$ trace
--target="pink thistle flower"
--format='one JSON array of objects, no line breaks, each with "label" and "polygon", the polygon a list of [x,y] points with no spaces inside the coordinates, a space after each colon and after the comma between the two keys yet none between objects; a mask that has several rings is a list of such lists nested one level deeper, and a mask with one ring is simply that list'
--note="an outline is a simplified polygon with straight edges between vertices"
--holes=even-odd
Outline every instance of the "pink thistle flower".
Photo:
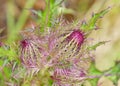
[{"label": "pink thistle flower", "polygon": [[84,33],[83,35],[82,31],[78,30],[74,30],[67,38],[67,41],[75,40],[79,48],[81,45],[84,41]]},{"label": "pink thistle flower", "polygon": [[73,66],[69,67],[71,68],[57,68],[54,70],[54,74],[53,74],[52,78],[54,81],[56,85],[57,83],[57,86],[67,86],[65,85],[70,86],[80,84],[81,84],[82,81],[88,78],[86,76],[87,74],[85,73],[87,72],[81,69],[76,68]]},{"label": "pink thistle flower", "polygon": [[69,86],[80,85],[86,78],[87,80],[87,71],[90,66],[90,62],[89,55],[86,55],[87,50],[86,49],[84,46],[85,38],[84,32],[83,32],[79,29],[73,29],[72,31],[66,30],[61,31],[57,30],[56,33],[50,33],[50,35],[49,39],[52,39],[49,43],[52,50],[50,53],[51,59],[51,63],[53,70],[53,75],[50,77],[52,78],[54,82],[54,86]]},{"label": "pink thistle flower", "polygon": [[66,31],[68,30],[61,31],[57,30],[55,34],[55,31],[54,33],[50,33],[50,37],[48,39],[50,40],[48,44],[49,44],[50,50],[53,50],[50,52],[50,56],[52,56],[52,60],[54,57],[54,59],[58,59],[57,60],[53,60],[52,64],[56,61],[57,63],[59,58],[60,60],[61,58],[61,60],[69,58],[70,59],[79,57],[81,53],[80,52],[79,54],[80,50],[84,50],[82,48],[82,43],[83,45],[85,40],[85,36],[84,34],[81,30],[77,29],[73,29],[72,31]]},{"label": "pink thistle flower", "polygon": [[[52,78],[54,82],[54,86],[74,86],[82,84],[88,77],[87,74],[88,76],[87,72],[90,66],[90,61],[92,61],[87,58],[86,59],[84,58],[85,59],[78,58],[72,58],[74,59],[69,59],[61,61],[60,60],[57,62],[56,63],[53,69],[54,69],[53,73]],[[77,62],[76,60],[77,59]]]},{"label": "pink thistle flower", "polygon": [[45,52],[45,50],[41,44],[42,41],[38,38],[32,38],[30,39],[25,39],[21,41],[21,45],[20,58],[23,64],[28,68],[41,68],[46,62],[46,57],[48,54],[46,50]]}]

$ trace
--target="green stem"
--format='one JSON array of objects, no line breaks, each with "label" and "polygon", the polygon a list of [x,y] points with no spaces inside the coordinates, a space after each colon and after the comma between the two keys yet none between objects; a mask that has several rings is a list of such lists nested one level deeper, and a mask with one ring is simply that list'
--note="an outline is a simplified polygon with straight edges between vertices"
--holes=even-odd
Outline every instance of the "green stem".
[{"label": "green stem", "polygon": [[[14,17],[11,17],[9,14],[9,13],[12,14],[13,12],[13,8],[12,10],[13,3],[8,3],[8,13],[7,12],[8,16],[8,23],[7,21],[9,30],[7,31],[9,31],[8,40],[9,42],[13,42],[12,41],[16,40],[17,37],[16,34],[17,36],[19,32],[23,27],[26,21],[29,16],[30,12],[24,9],[23,9],[19,18],[18,17],[18,22],[16,23],[16,27],[13,21],[14,19]],[[36,0],[27,0],[27,1],[24,8],[31,8],[34,4]]]}]

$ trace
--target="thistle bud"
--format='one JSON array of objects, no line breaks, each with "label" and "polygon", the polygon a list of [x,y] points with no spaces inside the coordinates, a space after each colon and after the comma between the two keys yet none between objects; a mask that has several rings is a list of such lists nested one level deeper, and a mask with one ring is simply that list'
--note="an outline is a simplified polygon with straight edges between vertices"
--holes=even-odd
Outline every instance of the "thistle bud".
[{"label": "thistle bud", "polygon": [[31,68],[37,68],[35,67],[40,68],[45,64],[46,61],[46,58],[45,58],[47,54],[46,50],[45,52],[41,44],[41,40],[40,39],[36,39],[30,38],[32,39],[25,39],[21,41],[21,47],[20,58],[22,62],[26,67]]},{"label": "thistle bud", "polygon": [[67,39],[70,43],[71,40],[74,40],[76,43],[78,47],[80,47],[84,40],[84,33],[83,35],[82,31],[78,30],[74,30],[67,38]]},{"label": "thistle bud", "polygon": [[[68,31],[68,34],[67,32],[63,32],[62,35],[59,31],[60,36],[58,36],[59,34],[56,34],[54,38],[53,36],[54,40],[54,45],[52,44],[53,45],[51,46],[56,47],[52,49],[54,54],[51,54],[53,60],[51,64],[53,64],[53,75],[50,77],[52,78],[54,82],[54,86],[79,86],[86,78],[87,80],[87,71],[90,66],[90,60],[86,57],[90,57],[88,56],[82,52],[80,51],[86,51],[86,49],[81,47],[84,46],[85,38],[84,33],[80,30],[79,29],[77,30]],[[54,39],[55,40],[56,40],[55,42]]]}]

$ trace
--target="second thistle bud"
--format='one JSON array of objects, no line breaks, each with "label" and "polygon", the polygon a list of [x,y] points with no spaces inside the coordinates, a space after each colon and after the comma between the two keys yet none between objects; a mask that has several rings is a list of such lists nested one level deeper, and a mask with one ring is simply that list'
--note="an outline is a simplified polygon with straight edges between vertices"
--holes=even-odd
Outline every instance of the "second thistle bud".
[{"label": "second thistle bud", "polygon": [[41,68],[43,66],[46,61],[45,59],[47,59],[45,57],[47,54],[46,50],[45,52],[44,49],[40,44],[41,44],[41,40],[32,38],[30,39],[25,39],[21,41],[21,49],[20,54],[21,52],[20,57],[20,58],[22,62],[26,67],[31,68],[36,68],[34,67]]}]

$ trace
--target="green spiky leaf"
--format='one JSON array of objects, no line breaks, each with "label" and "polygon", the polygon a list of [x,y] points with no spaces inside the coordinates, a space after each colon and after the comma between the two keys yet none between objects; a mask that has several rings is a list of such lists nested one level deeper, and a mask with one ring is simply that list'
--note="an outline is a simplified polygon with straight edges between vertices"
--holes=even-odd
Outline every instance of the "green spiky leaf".
[{"label": "green spiky leaf", "polygon": [[91,64],[91,66],[89,70],[89,74],[91,77],[91,75],[96,78],[90,79],[89,80],[92,85],[93,86],[97,86],[97,83],[99,78],[94,76],[98,76],[102,75],[102,71],[101,73],[100,71],[96,69],[95,64]]},{"label": "green spiky leaf", "polygon": [[88,50],[96,50],[97,47],[102,45],[106,43],[107,42],[109,41],[102,41],[100,42],[99,42],[93,45],[88,47]]},{"label": "green spiky leaf", "polygon": [[97,22],[99,18],[103,17],[107,12],[108,14],[109,8],[108,8],[104,10],[103,10],[100,12],[92,15],[92,17],[87,23],[83,23],[81,26],[82,29],[86,31],[90,31],[96,28],[96,22]]},{"label": "green spiky leaf", "polygon": [[120,74],[120,63],[119,63],[114,66],[114,67],[110,69],[109,74],[111,74],[111,76],[109,76],[109,79],[113,81],[115,85],[116,84],[117,86],[117,83],[120,77],[119,78]]}]

